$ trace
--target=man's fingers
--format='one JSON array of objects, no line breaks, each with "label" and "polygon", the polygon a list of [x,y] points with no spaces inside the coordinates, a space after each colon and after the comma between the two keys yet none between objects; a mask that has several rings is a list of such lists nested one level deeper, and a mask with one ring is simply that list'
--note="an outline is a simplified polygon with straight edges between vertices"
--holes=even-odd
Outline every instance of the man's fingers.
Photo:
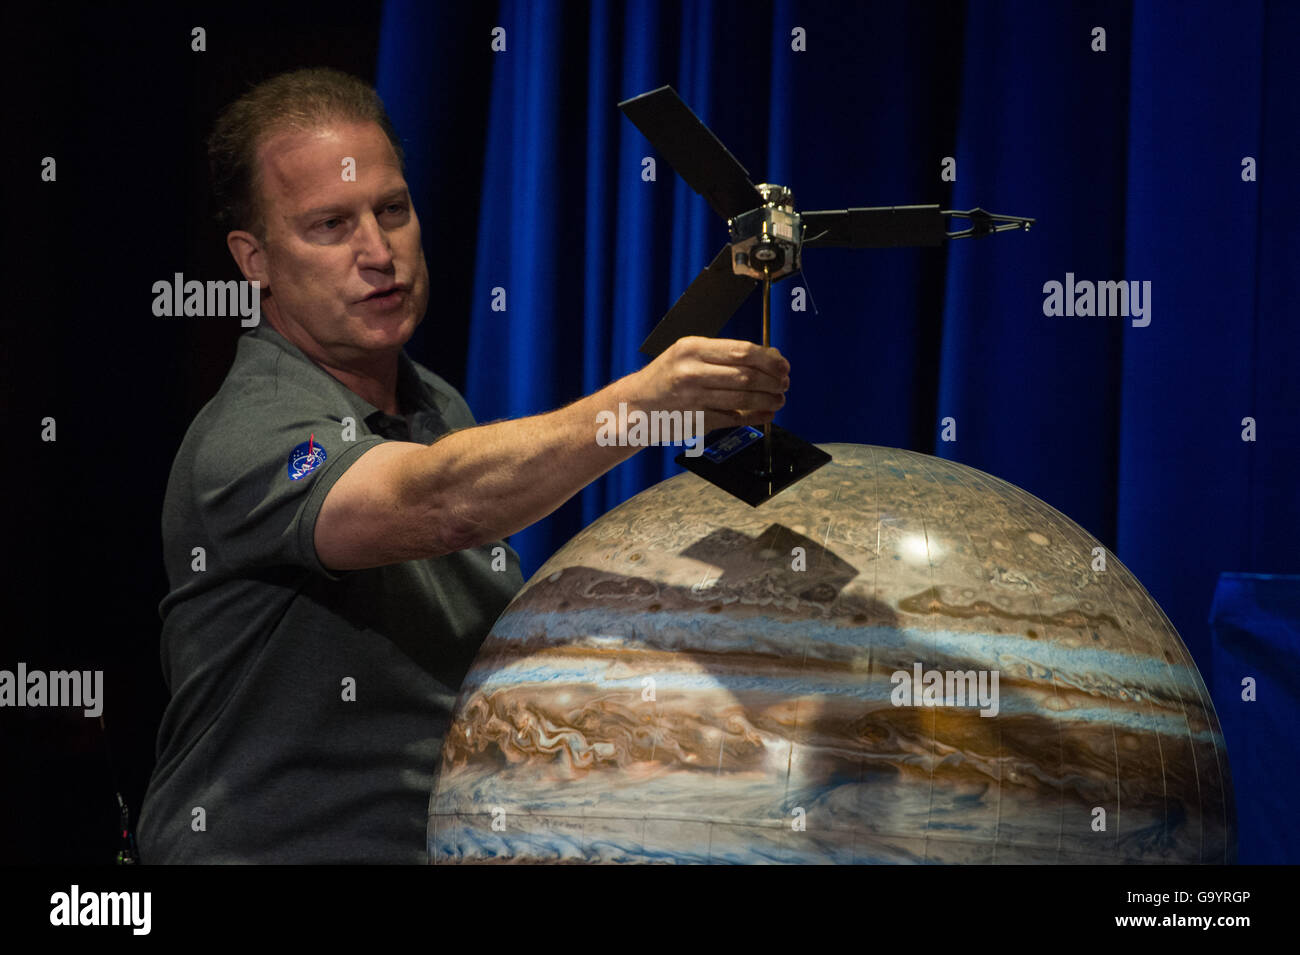
[{"label": "man's fingers", "polygon": [[789,375],[776,376],[753,366],[733,366],[702,363],[694,363],[692,384],[699,389],[726,390],[740,392],[759,392],[773,394],[782,394],[789,388]]},{"label": "man's fingers", "polygon": [[713,410],[705,413],[705,432],[721,428],[731,428],[745,425],[758,426],[773,421],[775,412],[771,411],[752,411],[748,412]]},{"label": "man's fingers", "polygon": [[764,392],[742,392],[723,390],[710,390],[703,393],[701,403],[707,411],[715,410],[764,411],[774,412],[784,406],[786,400],[784,394],[772,394]]},{"label": "man's fingers", "polygon": [[718,339],[693,336],[679,340],[679,345],[698,358],[713,364],[733,366],[748,366],[763,372],[778,380],[788,376],[790,369],[789,363],[775,347],[765,349],[754,343],[741,340]]},{"label": "man's fingers", "polygon": [[751,342],[688,336],[680,340],[656,360],[655,366],[659,374],[656,392],[676,407],[704,410],[709,429],[768,423],[785,403],[785,393],[789,387],[789,362],[774,348],[765,349]]}]

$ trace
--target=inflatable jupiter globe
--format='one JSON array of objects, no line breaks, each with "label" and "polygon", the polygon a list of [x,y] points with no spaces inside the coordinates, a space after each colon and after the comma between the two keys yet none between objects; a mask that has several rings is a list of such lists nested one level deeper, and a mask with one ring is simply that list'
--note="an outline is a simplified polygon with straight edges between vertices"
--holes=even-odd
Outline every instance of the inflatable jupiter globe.
[{"label": "inflatable jupiter globe", "polygon": [[1173,626],[1134,576],[1072,520],[1017,487],[964,465],[902,450],[843,444],[825,446],[833,461],[755,509],[687,472],[640,493],[578,534],[540,569],[496,622],[462,688],[430,803],[429,848],[432,862],[966,863],[1235,862],[1234,808],[1224,741],[1206,686]]}]

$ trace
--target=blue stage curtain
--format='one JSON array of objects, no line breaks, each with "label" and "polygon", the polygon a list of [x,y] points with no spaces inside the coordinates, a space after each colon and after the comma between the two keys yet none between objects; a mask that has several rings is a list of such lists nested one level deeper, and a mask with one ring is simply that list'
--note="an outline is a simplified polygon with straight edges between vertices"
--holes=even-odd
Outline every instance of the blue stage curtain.
[{"label": "blue stage curtain", "polygon": [[1300,741],[1295,730],[1300,707],[1300,575],[1221,574],[1209,616],[1212,633],[1215,682],[1210,687],[1226,744],[1237,809],[1240,862],[1254,864],[1293,864],[1300,856],[1300,830],[1282,823],[1293,811],[1295,793],[1300,790]]},{"label": "blue stage curtain", "polygon": [[[792,360],[791,394],[778,422],[812,440],[897,445],[958,460],[1019,485],[1085,526],[1132,569],[1172,619],[1211,683],[1208,613],[1218,573],[1299,571],[1300,333],[1293,301],[1300,257],[1291,221],[1300,204],[1297,156],[1300,4],[1286,2],[886,3],[533,2],[502,0],[492,21],[505,30],[506,51],[492,52],[488,30],[453,38],[492,71],[487,126],[432,140],[419,127],[437,120],[458,79],[441,74],[423,39],[449,43],[441,14],[405,0],[389,4],[378,72],[379,89],[421,159],[410,172],[417,199],[449,184],[419,178],[433,151],[463,149],[465,136],[485,137],[482,179],[450,184],[480,195],[478,223],[439,223],[420,206],[427,236],[462,259],[473,235],[473,269],[433,279],[436,306],[440,283],[471,283],[466,395],[480,422],[545,412],[644,365],[637,345],[727,238],[724,223],[659,160],[655,182],[642,181],[642,159],[656,153],[616,108],[617,101],[670,83],[751,172],[751,179],[791,185],[800,209],[931,202],[1039,218],[1034,230],[927,250],[809,250],[804,273],[774,287],[774,342]],[[585,523],[677,469],[669,449],[649,449],[616,469],[554,515],[513,538],[528,574]],[[1151,281],[1150,324],[1142,328],[1121,317],[1046,317],[1043,284],[1075,279]],[[757,337],[757,294],[723,334]],[[806,286],[818,310],[791,311],[791,289]],[[1256,160],[1258,181],[1242,181],[1243,157]],[[1256,419],[1257,441],[1241,440],[1244,417]],[[956,182],[941,180],[943,157],[955,159]],[[505,311],[493,310],[493,289],[505,290]],[[436,348],[415,355],[438,369]],[[1105,51],[1095,50],[1094,29],[1105,29]],[[807,50],[790,48],[801,27]],[[941,438],[950,417],[957,440]]]}]

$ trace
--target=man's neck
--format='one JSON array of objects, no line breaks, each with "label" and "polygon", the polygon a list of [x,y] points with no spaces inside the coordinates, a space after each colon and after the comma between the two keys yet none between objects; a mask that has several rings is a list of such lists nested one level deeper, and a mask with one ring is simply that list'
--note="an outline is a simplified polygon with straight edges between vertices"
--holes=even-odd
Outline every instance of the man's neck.
[{"label": "man's neck", "polygon": [[306,356],[355,394],[385,413],[396,416],[402,414],[397,395],[397,386],[400,352],[375,356],[363,362],[342,363],[332,359],[322,351],[319,345],[292,323],[282,321],[270,309],[263,315],[273,329],[303,352]]}]

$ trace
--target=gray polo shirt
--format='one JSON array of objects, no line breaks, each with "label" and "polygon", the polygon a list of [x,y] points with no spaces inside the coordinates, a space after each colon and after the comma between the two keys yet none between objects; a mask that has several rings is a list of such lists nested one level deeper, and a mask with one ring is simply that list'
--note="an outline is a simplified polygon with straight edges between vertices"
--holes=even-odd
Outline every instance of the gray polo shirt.
[{"label": "gray polo shirt", "polygon": [[425,862],[428,802],[441,744],[461,682],[494,620],[523,584],[517,553],[501,542],[436,558],[335,574],[322,567],[313,546],[315,522],[330,486],[368,449],[388,439],[430,443],[447,432],[476,424],[463,397],[443,379],[401,354],[398,390],[403,417],[390,416],[355,395],[265,323],[241,336],[233,366],[219,391],[194,420],[174,461],[161,522],[170,592],[160,604],[162,669],[172,695],[159,729],[156,764],[137,826],[143,862]]}]

